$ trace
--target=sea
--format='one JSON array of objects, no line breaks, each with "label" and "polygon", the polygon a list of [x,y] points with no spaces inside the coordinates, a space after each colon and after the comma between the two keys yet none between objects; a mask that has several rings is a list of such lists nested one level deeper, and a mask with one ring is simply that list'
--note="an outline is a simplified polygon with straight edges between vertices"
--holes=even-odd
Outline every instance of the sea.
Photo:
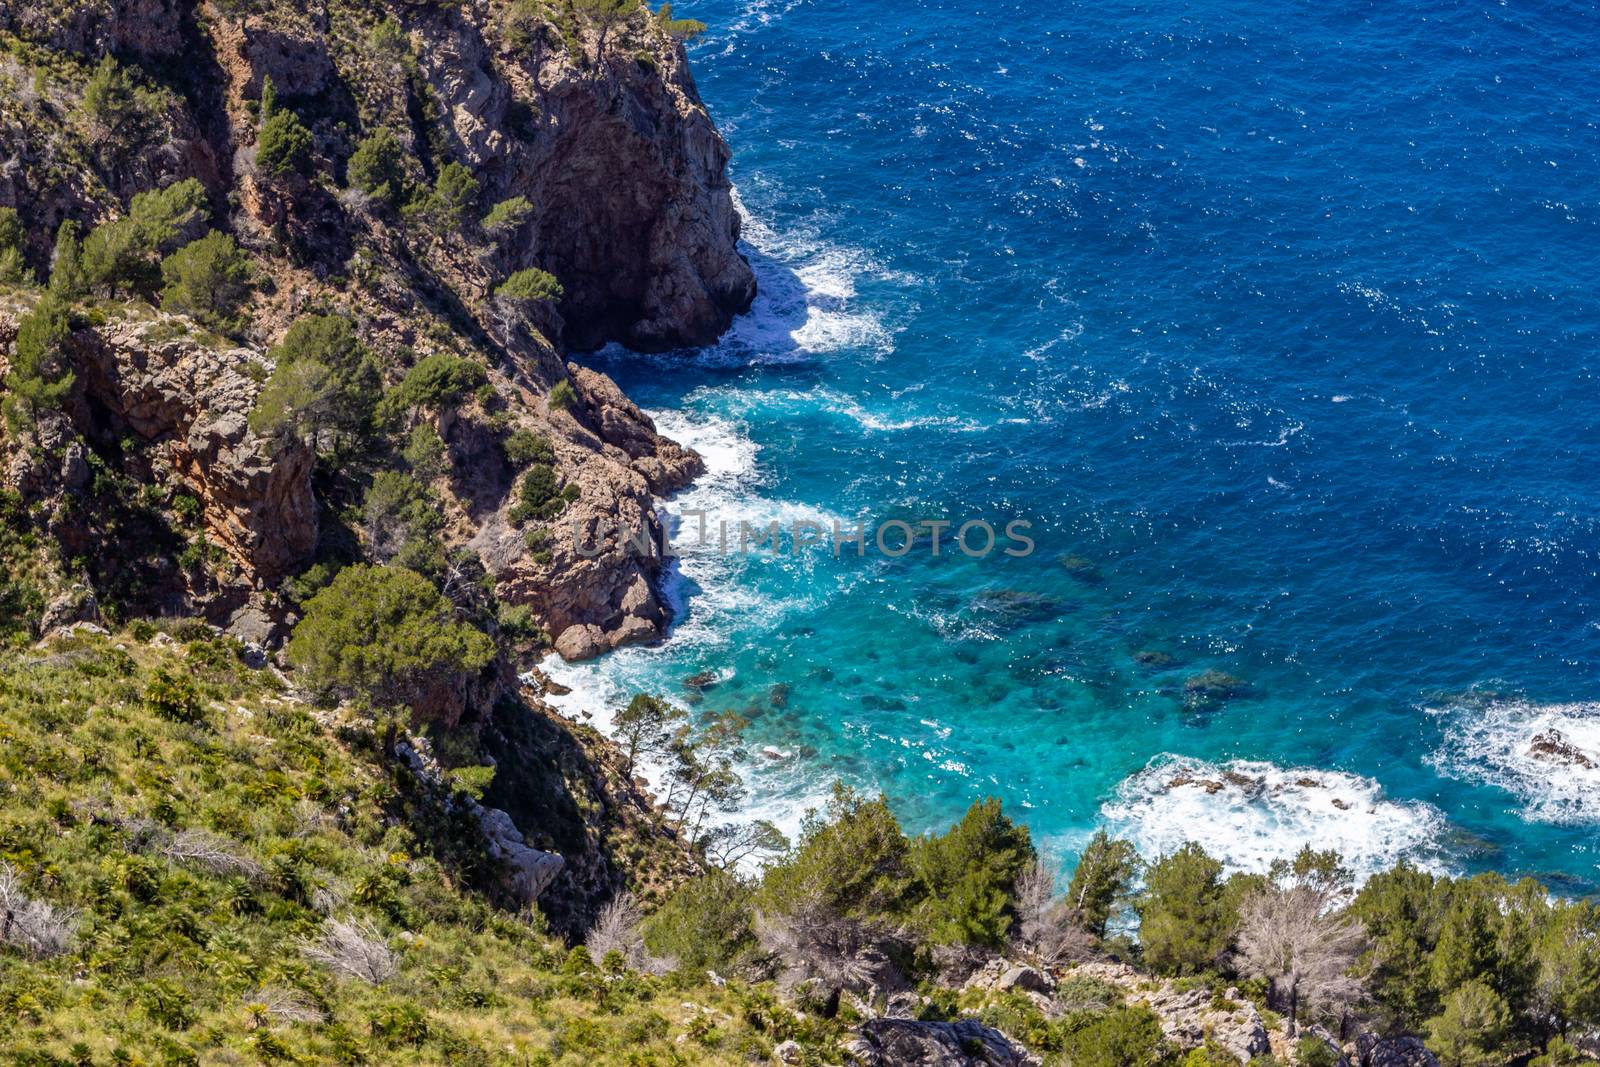
[{"label": "sea", "polygon": [[[910,832],[941,830],[978,798],[997,795],[1061,871],[1098,828],[1129,838],[1149,858],[1195,840],[1235,870],[1258,870],[1305,845],[1337,849],[1360,876],[1405,860],[1437,871],[1537,876],[1564,894],[1600,887],[1600,17],[1582,3],[985,0],[682,0],[675,13],[709,25],[689,49],[698,88],[734,153],[730,171],[761,296],[716,346],[651,356],[610,348],[580,357],[614,376],[669,436],[701,451],[709,472],[665,505],[680,552],[664,583],[679,616],[667,642],[546,669],[571,691],[559,704],[602,725],[634,692],[658,692],[698,715],[729,709],[748,715],[747,796],[734,818],[768,818],[792,833],[838,781],[886,795]],[[930,527],[903,553],[904,526],[948,521],[936,556]],[[779,547],[740,545],[740,522],[759,534],[778,521]],[[1013,519],[1034,550],[1006,555]],[[868,537],[833,550],[833,526]],[[1553,736],[1569,758],[1537,754]]]}]

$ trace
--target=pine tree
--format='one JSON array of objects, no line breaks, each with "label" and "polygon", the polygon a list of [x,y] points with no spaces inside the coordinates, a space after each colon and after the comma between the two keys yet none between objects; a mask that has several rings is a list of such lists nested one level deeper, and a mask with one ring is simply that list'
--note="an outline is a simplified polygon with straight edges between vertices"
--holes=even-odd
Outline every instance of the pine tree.
[{"label": "pine tree", "polygon": [[1139,871],[1139,860],[1131,843],[1110,837],[1102,830],[1097,832],[1082,851],[1067,890],[1067,905],[1075,911],[1078,924],[1095,937],[1104,937],[1110,918],[1127,899]]},{"label": "pine tree", "polygon": [[1191,842],[1153,864],[1147,872],[1146,885],[1136,904],[1140,920],[1140,940],[1144,948],[1146,962],[1158,970],[1179,974],[1191,974],[1210,968],[1228,947],[1236,920],[1224,893],[1221,863],[1206,854],[1199,845]]},{"label": "pine tree", "polygon": [[67,368],[65,345],[71,333],[69,307],[54,294],[47,294],[18,324],[11,367],[5,379],[4,422],[13,433],[32,426],[40,413],[59,406],[73,388],[76,376]]},{"label": "pine tree", "polygon": [[1511,1023],[1511,1015],[1503,1000],[1486,982],[1475,979],[1462,985],[1445,998],[1443,1013],[1428,1021],[1429,1047],[1439,1056],[1444,1067],[1494,1067],[1504,1062],[1503,1044]]},{"label": "pine tree", "polygon": [[624,743],[626,753],[625,776],[633,776],[637,758],[642,755],[655,755],[665,751],[671,739],[686,719],[686,714],[660,697],[648,694],[638,694],[614,718],[613,727],[618,739]]},{"label": "pine tree", "polygon": [[302,168],[312,149],[312,136],[293,110],[278,105],[276,89],[268,76],[263,82],[260,104],[260,120],[256,150],[256,166],[263,173],[271,177],[281,177]]}]

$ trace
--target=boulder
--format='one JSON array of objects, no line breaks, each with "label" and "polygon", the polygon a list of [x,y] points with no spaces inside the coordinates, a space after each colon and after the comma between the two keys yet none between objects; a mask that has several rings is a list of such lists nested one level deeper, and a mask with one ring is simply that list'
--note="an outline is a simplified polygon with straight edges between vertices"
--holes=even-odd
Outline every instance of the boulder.
[{"label": "boulder", "polygon": [[1209,1037],[1241,1062],[1269,1053],[1271,1048],[1268,1032],[1257,1009],[1232,989],[1227,990],[1221,1003],[1216,1002],[1209,991],[1202,989],[1181,990],[1171,985],[1164,985],[1142,998],[1160,1019],[1162,1029],[1167,1038],[1185,1049],[1199,1047]]},{"label": "boulder", "polygon": [[1004,1034],[973,1019],[954,1022],[930,1022],[907,1019],[877,1018],[862,1024],[855,1038],[845,1043],[845,1049],[867,1067],[1019,1067],[1038,1064],[1038,1060]]},{"label": "boulder", "polygon": [[1360,1067],[1439,1067],[1439,1061],[1426,1047],[1421,1039],[1413,1036],[1381,1037],[1372,1033],[1363,1033],[1357,1037],[1357,1062]]}]

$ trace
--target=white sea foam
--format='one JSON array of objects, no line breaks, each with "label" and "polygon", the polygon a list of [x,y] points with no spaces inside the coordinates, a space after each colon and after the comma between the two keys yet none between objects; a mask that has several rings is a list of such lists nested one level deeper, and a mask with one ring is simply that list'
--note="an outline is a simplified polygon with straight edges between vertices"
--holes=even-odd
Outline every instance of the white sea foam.
[{"label": "white sea foam", "polygon": [[1600,823],[1600,703],[1539,704],[1516,698],[1475,698],[1428,709],[1446,721],[1444,744],[1429,760],[1442,775],[1499,786],[1520,799],[1522,817],[1531,821],[1569,824]]},{"label": "white sea foam", "polygon": [[726,397],[726,409],[739,412],[818,411],[855,422],[861,430],[884,433],[923,428],[944,428],[952,432],[973,433],[985,431],[988,427],[980,420],[961,416],[918,413],[905,404],[896,405],[896,410],[876,410],[856,398],[824,386],[816,386],[809,389],[740,390]]},{"label": "white sea foam", "polygon": [[1111,831],[1130,840],[1145,859],[1154,859],[1194,840],[1233,871],[1264,872],[1275,859],[1290,857],[1303,846],[1336,850],[1362,879],[1403,859],[1437,870],[1445,869],[1438,843],[1447,825],[1442,813],[1427,803],[1388,799],[1376,780],[1333,770],[1283,767],[1268,762],[1239,760],[1217,763],[1163,753],[1118,786],[1115,796],[1104,804],[1101,811]]}]

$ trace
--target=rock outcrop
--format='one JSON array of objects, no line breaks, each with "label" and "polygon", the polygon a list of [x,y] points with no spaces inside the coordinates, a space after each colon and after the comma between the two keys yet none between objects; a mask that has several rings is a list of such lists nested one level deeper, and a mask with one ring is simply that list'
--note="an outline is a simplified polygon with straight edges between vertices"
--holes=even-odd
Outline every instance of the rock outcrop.
[{"label": "rock outcrop", "polygon": [[[754,298],[754,277],[737,248],[739,221],[726,175],[728,151],[697,96],[682,45],[643,11],[607,29],[603,48],[596,24],[481,0],[449,5],[379,4],[358,20],[272,0],[243,7],[158,0],[83,0],[70,6],[0,10],[0,26],[41,49],[72,54],[45,79],[1,56],[0,205],[19,208],[28,266],[44,277],[57,225],[71,219],[87,230],[125,213],[134,194],[195,177],[211,196],[210,225],[231,233],[250,257],[257,288],[235,336],[206,361],[178,319],[147,315],[160,299],[154,261],[143,264],[144,280],[116,287],[139,298],[110,314],[82,368],[87,423],[112,422],[162,450],[161,470],[204,505],[206,537],[222,554],[175,604],[164,582],[160,610],[238,614],[254,639],[270,639],[290,606],[265,601],[308,561],[316,529],[304,454],[257,456],[245,424],[253,382],[228,373],[260,358],[295,320],[311,311],[349,316],[393,386],[417,360],[442,351],[484,363],[495,395],[458,411],[408,412],[374,451],[394,453],[418,423],[432,421],[447,444],[452,469],[427,487],[439,496],[446,547],[477,550],[502,601],[525,607],[562,655],[577,659],[663,634],[671,613],[657,590],[663,564],[655,502],[700,472],[699,458],[665,439],[605,375],[565,363],[561,343],[583,350],[615,340],[650,351],[709,342]],[[540,435],[552,445],[559,482],[577,493],[556,525],[510,522],[520,476],[503,455],[504,437],[520,429]],[[298,165],[266,174],[257,164],[261,98],[268,82],[311,135]],[[139,89],[134,115],[112,131],[84,105],[88,73],[110,55]],[[402,170],[388,199],[346,185],[357,144],[380,131],[402,146]],[[450,166],[464,167],[478,185],[469,208],[444,222],[426,208],[432,183]],[[502,299],[495,291],[508,276],[534,267],[554,274],[560,299]],[[79,444],[62,439],[57,480],[88,477]],[[338,511],[359,506],[360,476],[332,489]],[[570,410],[547,404],[549,391],[565,381],[579,400]],[[492,229],[479,223],[492,205],[521,205]]]},{"label": "rock outcrop", "polygon": [[867,1021],[858,1029],[856,1037],[845,1042],[844,1047],[865,1067],[1022,1067],[1039,1064],[1039,1060],[999,1031],[971,1019],[954,1022],[929,1022],[907,1019],[880,1018]]},{"label": "rock outcrop", "polygon": [[[164,560],[164,573],[146,583],[144,607],[152,611],[191,611],[221,623],[247,608],[263,618],[269,636],[280,611],[266,611],[267,592],[306,561],[317,540],[318,516],[311,484],[313,453],[299,442],[268,442],[250,430],[247,419],[262,385],[248,370],[261,353],[234,346],[213,347],[192,333],[185,319],[161,316],[112,318],[76,331],[68,341],[77,371],[76,390],[60,414],[52,414],[31,432],[38,447],[12,449],[2,475],[6,486],[44,509],[51,534],[70,552],[99,554],[108,565],[122,555],[133,559],[154,546],[108,542],[119,531],[138,538],[137,525],[103,517],[121,505],[93,491],[89,451],[103,464],[112,456],[123,475],[169,499],[188,498],[199,508],[193,518],[206,547],[220,556],[205,567]],[[10,340],[25,304],[0,302],[0,341]]]},{"label": "rock outcrop", "polygon": [[1413,1036],[1383,1037],[1370,1033],[1362,1033],[1357,1040],[1357,1067],[1439,1067],[1439,1061],[1426,1047],[1421,1039]]},{"label": "rock outcrop", "polygon": [[133,434],[148,445],[156,478],[173,477],[200,501],[207,536],[244,573],[273,585],[304,562],[317,540],[317,511],[311,488],[312,451],[299,441],[268,441],[251,432],[247,421],[262,385],[246,372],[251,363],[259,365],[262,354],[238,347],[215,348],[181,333],[186,323],[173,316],[160,316],[149,322],[122,320],[80,336],[85,358],[80,361],[84,403],[79,422],[86,436]]},{"label": "rock outcrop", "polygon": [[1170,981],[1154,980],[1125,964],[1103,962],[1076,965],[1064,972],[1067,976],[1092,978],[1123,989],[1130,1003],[1143,1003],[1156,1014],[1166,1037],[1183,1049],[1199,1047],[1209,1038],[1243,1063],[1271,1051],[1270,1036],[1259,1011],[1235,989],[1226,990],[1220,1000],[1204,989],[1184,989]]}]

